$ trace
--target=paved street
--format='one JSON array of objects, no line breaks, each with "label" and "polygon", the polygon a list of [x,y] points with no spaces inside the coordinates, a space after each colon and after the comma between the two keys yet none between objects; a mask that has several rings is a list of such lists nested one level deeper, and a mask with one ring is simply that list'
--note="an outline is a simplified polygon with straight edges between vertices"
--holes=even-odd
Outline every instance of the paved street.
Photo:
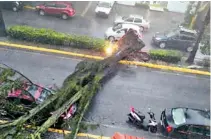
[{"label": "paved street", "polygon": [[149,12],[146,10],[139,7],[127,6],[123,5],[115,4],[113,9],[108,19],[101,18],[96,16],[94,11],[97,4],[97,1],[91,2],[84,2],[73,2],[74,7],[76,11],[76,16],[69,20],[65,21],[59,18],[51,16],[40,16],[37,12],[25,10],[17,13],[10,11],[3,11],[4,19],[7,26],[8,27],[12,25],[28,25],[40,28],[49,28],[53,29],[57,31],[71,34],[86,35],[101,38],[103,38],[105,32],[108,27],[112,26],[114,21],[117,16],[121,16],[133,14],[141,15],[148,19],[151,23],[151,27],[149,31],[144,33],[144,40],[146,44],[146,51],[152,48],[150,42],[152,37],[155,32],[161,32],[172,28],[176,26],[183,21],[183,15],[178,13],[158,12],[153,11]]},{"label": "paved street", "polygon": [[[138,67],[130,67],[128,68],[122,68],[114,78],[106,84],[102,90],[97,95],[94,99],[90,111],[86,114],[87,121],[96,122],[108,127],[110,126],[109,131],[106,130],[106,136],[111,135],[116,131],[127,132],[131,134],[142,136],[148,133],[141,130],[137,132],[134,127],[130,126],[125,122],[127,119],[126,115],[129,111],[130,106],[133,106],[141,111],[146,112],[147,108],[150,106],[155,113],[158,120],[162,109],[170,107],[188,107],[204,109],[208,108],[209,110],[210,102],[209,86],[210,82],[209,77],[205,77],[193,75],[179,74]],[[74,67],[79,61],[79,60],[51,55],[27,52],[15,50],[9,50],[0,48],[0,61],[20,71],[35,82],[45,85],[56,83],[57,85],[61,85],[63,80],[71,73],[74,71]]]}]

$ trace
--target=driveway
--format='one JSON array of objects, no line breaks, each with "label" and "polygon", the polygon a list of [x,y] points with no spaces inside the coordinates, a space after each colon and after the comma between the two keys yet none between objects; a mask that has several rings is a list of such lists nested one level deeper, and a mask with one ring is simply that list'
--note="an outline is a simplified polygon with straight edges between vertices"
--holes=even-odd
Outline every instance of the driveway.
[{"label": "driveway", "polygon": [[[73,6],[76,10],[76,16],[71,19],[66,21],[56,17],[48,16],[39,16],[37,12],[25,10],[17,13],[10,11],[3,10],[4,19],[7,27],[14,25],[27,25],[36,27],[41,28],[48,28],[53,29],[57,31],[72,34],[83,35],[94,36],[92,37],[102,38],[104,37],[104,33],[108,27],[112,26],[114,21],[117,16],[122,16],[126,15],[135,14],[141,15],[148,19],[151,23],[151,29],[147,32],[144,33],[144,41],[146,44],[146,50],[152,49],[152,46],[150,44],[151,39],[154,33],[160,31],[167,30],[177,26],[181,22],[183,21],[183,14],[164,12],[165,13],[160,12],[150,11],[143,9],[139,7],[128,6],[117,4],[115,4],[113,9],[108,19],[101,18],[96,16],[94,11],[97,4],[97,1],[87,2],[79,1],[77,2],[73,2]],[[37,1],[34,5],[38,4]]]}]

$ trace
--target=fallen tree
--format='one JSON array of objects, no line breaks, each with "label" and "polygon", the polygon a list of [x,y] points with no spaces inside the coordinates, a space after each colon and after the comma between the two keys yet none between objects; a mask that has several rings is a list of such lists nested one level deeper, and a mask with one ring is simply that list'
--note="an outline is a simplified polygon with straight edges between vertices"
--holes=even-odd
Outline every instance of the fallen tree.
[{"label": "fallen tree", "polygon": [[[67,77],[64,82],[61,88],[58,92],[53,95],[39,105],[30,110],[22,116],[12,122],[0,125],[0,139],[11,138],[32,138],[34,139],[41,138],[41,134],[46,132],[49,127],[56,123],[58,119],[64,112],[68,110],[69,106],[76,102],[79,102],[79,106],[76,115],[72,118],[64,121],[63,128],[70,127],[72,131],[71,134],[66,136],[66,138],[76,139],[76,136],[80,129],[81,122],[84,115],[88,108],[93,97],[106,82],[111,77],[118,71],[118,62],[132,52],[139,50],[145,46],[142,40],[140,40],[133,30],[129,30],[126,34],[121,40],[118,44],[120,48],[118,52],[107,58],[101,61],[97,61],[93,62],[89,61],[83,61],[78,64],[75,69],[75,72]],[[45,115],[46,111],[51,111],[54,110],[54,114],[48,117],[42,124],[42,125],[35,129],[34,133],[27,132],[25,126],[29,121],[29,120],[38,115],[40,116]],[[6,79],[4,74],[2,80]]]}]

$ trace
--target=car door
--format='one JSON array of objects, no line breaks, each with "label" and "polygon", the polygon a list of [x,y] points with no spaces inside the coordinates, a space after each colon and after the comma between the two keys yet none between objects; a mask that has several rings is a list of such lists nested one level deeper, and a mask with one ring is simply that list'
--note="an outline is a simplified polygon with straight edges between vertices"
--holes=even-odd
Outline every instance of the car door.
[{"label": "car door", "polygon": [[188,132],[189,126],[187,125],[183,125],[175,129],[171,136],[172,137],[182,139],[188,139]]},{"label": "car door", "polygon": [[167,38],[166,44],[167,43],[166,45],[171,48],[177,48],[178,45],[180,45],[180,39],[179,35],[174,35],[174,36]]},{"label": "car door", "polygon": [[142,19],[138,18],[135,18],[134,20],[134,24],[140,26],[142,25]]},{"label": "car door", "polygon": [[125,36],[125,30],[127,29],[123,28],[125,29],[121,29],[116,31],[116,35],[115,37],[118,41],[124,34]]},{"label": "car door", "polygon": [[185,35],[180,35],[179,44],[181,44],[177,46],[177,49],[183,50],[187,50],[188,47],[191,46],[191,42],[187,36]]},{"label": "car door", "polygon": [[124,23],[133,24],[134,24],[134,18],[132,17],[130,17],[126,19]]},{"label": "car door", "polygon": [[48,14],[56,14],[56,7],[55,3],[47,3],[45,6],[45,12]]},{"label": "car door", "polygon": [[12,9],[12,2],[8,1],[4,1],[3,3],[2,1],[3,9]]},{"label": "car door", "polygon": [[56,4],[55,14],[60,14],[65,10],[66,6],[67,5],[60,4]]}]

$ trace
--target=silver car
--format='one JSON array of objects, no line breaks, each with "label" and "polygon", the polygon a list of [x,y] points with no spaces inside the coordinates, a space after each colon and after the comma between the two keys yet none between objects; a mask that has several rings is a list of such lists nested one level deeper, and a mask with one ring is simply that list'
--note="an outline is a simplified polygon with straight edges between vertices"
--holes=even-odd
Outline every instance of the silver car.
[{"label": "silver car", "polygon": [[128,15],[130,16],[125,16],[121,17],[121,16],[116,18],[116,21],[115,19],[114,24],[123,24],[121,23],[127,24],[131,24],[138,25],[141,29],[143,31],[148,30],[150,27],[150,22],[146,20],[141,16],[137,15]]}]

